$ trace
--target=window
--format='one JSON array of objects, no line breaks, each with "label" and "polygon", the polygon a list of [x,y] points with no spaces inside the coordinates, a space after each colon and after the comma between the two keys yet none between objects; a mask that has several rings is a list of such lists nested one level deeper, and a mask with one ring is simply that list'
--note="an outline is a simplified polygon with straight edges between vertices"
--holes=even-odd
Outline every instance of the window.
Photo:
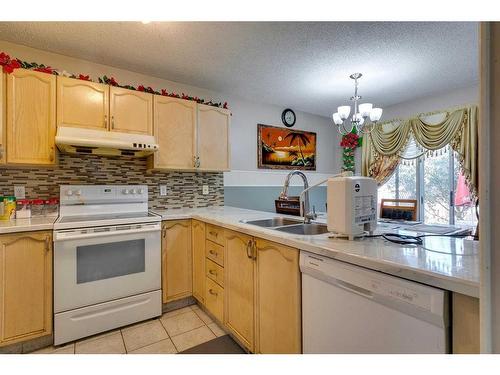
[{"label": "window", "polygon": [[378,200],[380,204],[382,198],[403,199],[416,199],[419,203],[419,220],[429,224],[447,224],[472,227],[478,224],[470,193],[465,184],[465,180],[461,173],[456,153],[448,147],[438,151],[436,156],[420,159],[410,165],[400,163],[395,172],[387,182],[378,189]]}]

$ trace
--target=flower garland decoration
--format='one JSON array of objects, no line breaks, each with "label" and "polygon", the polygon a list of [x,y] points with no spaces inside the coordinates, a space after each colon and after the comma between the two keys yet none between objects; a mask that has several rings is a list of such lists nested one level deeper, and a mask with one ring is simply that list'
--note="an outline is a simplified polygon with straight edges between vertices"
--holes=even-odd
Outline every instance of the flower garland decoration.
[{"label": "flower garland decoration", "polygon": [[340,145],[343,149],[342,155],[343,161],[342,171],[350,171],[355,172],[355,148],[362,146],[362,138],[353,130],[352,132],[345,135],[342,138]]},{"label": "flower garland decoration", "polygon": [[[51,74],[63,76],[71,78],[94,82],[89,75],[77,74],[79,75],[72,74],[65,71],[60,71],[52,67],[32,62],[31,63],[17,59],[12,58],[7,54],[3,52],[0,52],[0,65],[4,73],[10,74],[16,69],[20,68]],[[120,85],[114,77],[108,77],[105,75],[98,78],[98,82],[112,86],[159,95],[172,97],[196,102],[202,104],[220,108],[228,109],[228,105],[227,102],[221,103],[223,102],[206,101],[202,98],[190,96],[183,93],[180,95],[173,92],[169,93],[165,88],[158,91],[149,86],[140,85],[137,87],[130,85]]]}]

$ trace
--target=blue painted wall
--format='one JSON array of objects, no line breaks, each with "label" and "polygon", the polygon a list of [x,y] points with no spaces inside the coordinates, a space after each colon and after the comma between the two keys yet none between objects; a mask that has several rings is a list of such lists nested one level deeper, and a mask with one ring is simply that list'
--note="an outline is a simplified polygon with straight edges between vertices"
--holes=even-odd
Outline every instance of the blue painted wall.
[{"label": "blue painted wall", "polygon": [[[224,205],[270,212],[275,212],[275,201],[282,190],[282,186],[224,186]],[[326,186],[319,186],[310,190],[310,204],[315,206],[316,211],[321,212],[326,212],[326,208],[327,190]],[[289,196],[298,196],[303,188],[299,186],[290,186],[288,192]]]}]

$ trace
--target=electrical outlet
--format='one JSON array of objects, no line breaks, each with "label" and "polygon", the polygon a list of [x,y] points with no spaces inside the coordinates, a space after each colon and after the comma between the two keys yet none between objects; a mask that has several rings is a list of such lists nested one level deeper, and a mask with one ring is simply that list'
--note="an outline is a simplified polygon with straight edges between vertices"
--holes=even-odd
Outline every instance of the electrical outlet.
[{"label": "electrical outlet", "polygon": [[19,185],[18,186],[14,186],[14,194],[17,200],[18,199],[25,199],[25,186]]},{"label": "electrical outlet", "polygon": [[202,188],[202,194],[204,195],[208,195],[209,193],[209,186],[207,185],[203,185]]},{"label": "electrical outlet", "polygon": [[167,185],[159,185],[160,187],[160,196],[166,196],[167,194]]}]

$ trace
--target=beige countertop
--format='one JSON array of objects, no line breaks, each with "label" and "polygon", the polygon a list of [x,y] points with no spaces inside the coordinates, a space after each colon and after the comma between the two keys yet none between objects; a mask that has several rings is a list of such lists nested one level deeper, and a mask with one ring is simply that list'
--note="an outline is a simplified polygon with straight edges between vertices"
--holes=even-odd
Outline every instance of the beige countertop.
[{"label": "beige countertop", "polygon": [[259,227],[241,222],[243,220],[252,220],[286,215],[225,206],[191,209],[152,210],[166,220],[187,219],[192,218],[262,238],[310,252],[418,282],[475,297],[479,297],[479,282],[480,278],[479,263],[479,246],[477,241],[445,237],[430,237],[424,238],[424,244],[420,246],[395,244],[379,238],[371,238],[357,239],[353,241],[329,238],[330,234],[312,235],[297,235]]},{"label": "beige countertop", "polygon": [[47,217],[43,216],[41,217],[35,217],[24,219],[0,220],[0,234],[4,234],[11,233],[32,231],[49,230],[53,230],[53,225],[57,217]]}]

